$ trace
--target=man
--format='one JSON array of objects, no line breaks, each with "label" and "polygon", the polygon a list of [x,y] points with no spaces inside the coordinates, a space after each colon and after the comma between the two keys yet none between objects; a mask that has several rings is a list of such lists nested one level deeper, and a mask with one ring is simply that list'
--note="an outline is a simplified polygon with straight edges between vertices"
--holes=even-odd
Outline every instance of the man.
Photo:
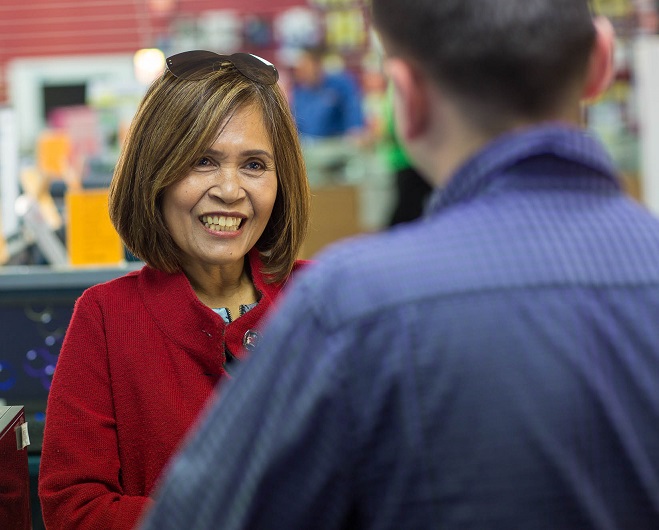
[{"label": "man", "polygon": [[659,222],[622,193],[609,159],[595,139],[580,129],[580,100],[596,97],[610,78],[613,31],[605,19],[592,20],[585,0],[373,0],[373,19],[387,51],[387,70],[395,87],[397,129],[414,163],[437,188],[427,218],[384,233],[344,243],[326,253],[291,289],[265,333],[262,345],[207,414],[204,424],[171,469],[145,528],[426,529],[510,530],[659,529]]},{"label": "man", "polygon": [[291,105],[301,137],[303,141],[335,138],[350,135],[363,135],[365,124],[362,106],[362,98],[359,86],[351,76],[345,72],[327,73],[324,68],[325,49],[321,46],[311,46],[301,50],[293,71],[294,82],[291,93]]}]

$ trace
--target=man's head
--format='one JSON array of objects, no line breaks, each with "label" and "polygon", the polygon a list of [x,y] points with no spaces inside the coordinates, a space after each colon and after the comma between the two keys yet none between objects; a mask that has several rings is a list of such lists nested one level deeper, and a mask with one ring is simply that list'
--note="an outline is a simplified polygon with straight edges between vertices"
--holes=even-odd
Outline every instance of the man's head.
[{"label": "man's head", "polygon": [[595,32],[587,0],[441,0],[373,0],[374,23],[383,37],[389,54],[414,60],[442,87],[476,113],[514,116],[537,119],[550,115],[565,98],[584,82],[595,37]]},{"label": "man's head", "polygon": [[307,46],[301,50],[295,64],[293,72],[296,82],[304,86],[314,86],[319,84],[323,77],[324,68],[323,63],[326,51],[322,45]]},{"label": "man's head", "polygon": [[401,133],[403,140],[413,140],[428,132],[428,127],[446,121],[447,112],[432,103],[449,101],[459,119],[486,138],[519,126],[550,120],[578,120],[580,100],[596,95],[606,83],[610,69],[613,32],[602,20],[595,25],[586,0],[372,0],[373,23],[381,38],[388,57],[389,71],[397,93],[399,105],[398,113],[404,123]]}]

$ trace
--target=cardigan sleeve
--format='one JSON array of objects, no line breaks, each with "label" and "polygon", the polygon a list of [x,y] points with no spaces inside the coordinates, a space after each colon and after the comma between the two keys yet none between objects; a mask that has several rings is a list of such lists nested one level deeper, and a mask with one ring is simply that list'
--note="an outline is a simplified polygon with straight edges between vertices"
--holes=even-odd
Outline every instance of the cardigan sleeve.
[{"label": "cardigan sleeve", "polygon": [[48,529],[129,529],[133,527],[146,505],[152,502],[148,497],[127,496],[123,493],[115,416],[114,412],[102,310],[87,290],[77,302],[57,363],[48,400],[39,479],[39,493],[44,521]]}]

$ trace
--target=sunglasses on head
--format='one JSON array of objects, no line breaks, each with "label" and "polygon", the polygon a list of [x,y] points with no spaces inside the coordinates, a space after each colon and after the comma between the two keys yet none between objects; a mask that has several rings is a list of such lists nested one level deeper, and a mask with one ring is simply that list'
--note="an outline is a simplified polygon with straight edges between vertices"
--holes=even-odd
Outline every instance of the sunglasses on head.
[{"label": "sunglasses on head", "polygon": [[205,77],[212,72],[220,70],[224,63],[230,63],[243,75],[249,79],[260,84],[269,85],[275,84],[279,77],[278,72],[274,65],[262,58],[252,54],[244,53],[236,53],[229,55],[224,55],[209,51],[201,50],[193,50],[174,55],[166,59],[167,69],[178,78],[195,81]]}]

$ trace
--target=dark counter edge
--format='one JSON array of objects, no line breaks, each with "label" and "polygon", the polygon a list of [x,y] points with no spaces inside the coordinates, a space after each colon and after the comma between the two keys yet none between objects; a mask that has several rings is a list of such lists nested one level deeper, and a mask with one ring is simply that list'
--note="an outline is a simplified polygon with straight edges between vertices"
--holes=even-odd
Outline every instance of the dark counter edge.
[{"label": "dark counter edge", "polygon": [[138,270],[145,265],[141,262],[128,262],[124,265],[107,267],[100,266],[94,267],[56,267],[45,265],[8,266],[0,267],[0,291],[18,291],[40,289],[58,289],[77,288],[81,286],[90,286],[116,278],[134,270]]}]

